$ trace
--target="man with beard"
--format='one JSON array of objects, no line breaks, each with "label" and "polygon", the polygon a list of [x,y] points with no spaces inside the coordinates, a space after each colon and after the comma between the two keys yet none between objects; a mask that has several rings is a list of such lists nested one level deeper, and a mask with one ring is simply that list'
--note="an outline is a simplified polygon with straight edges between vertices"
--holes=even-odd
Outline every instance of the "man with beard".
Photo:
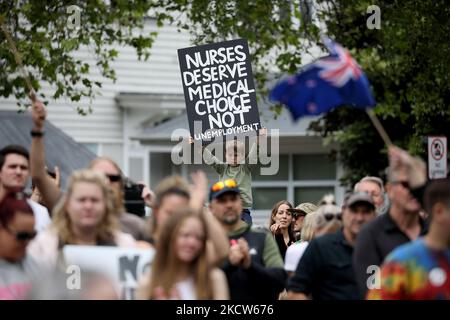
[{"label": "man with beard", "polygon": [[310,298],[317,300],[353,300],[363,298],[359,295],[352,265],[352,256],[355,243],[362,226],[371,220],[375,218],[375,206],[371,196],[366,193],[355,193],[346,198],[344,203],[342,215],[342,221],[343,227],[336,232],[324,235],[316,238],[311,241],[300,260],[294,275],[289,281],[287,287],[287,295],[288,299],[297,299],[302,300]]},{"label": "man with beard", "polygon": [[232,178],[214,184],[210,191],[210,209],[227,233],[230,240],[230,248],[227,260],[222,267],[227,277],[230,293],[230,299],[235,300],[276,300],[279,294],[284,288],[286,277],[281,256],[273,237],[269,233],[251,230],[251,226],[239,218],[242,211],[242,201],[237,183]]}]

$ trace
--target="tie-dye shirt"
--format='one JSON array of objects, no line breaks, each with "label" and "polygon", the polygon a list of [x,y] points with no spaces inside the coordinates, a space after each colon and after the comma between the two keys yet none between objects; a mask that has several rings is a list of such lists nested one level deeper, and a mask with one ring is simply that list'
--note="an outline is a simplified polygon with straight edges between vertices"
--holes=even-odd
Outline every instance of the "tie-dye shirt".
[{"label": "tie-dye shirt", "polygon": [[386,299],[423,300],[428,299],[432,300],[445,299],[450,299],[450,249],[438,251],[427,248],[422,237],[417,240],[401,246],[395,249],[386,259],[381,269],[381,289],[373,289],[368,292],[367,299]]}]

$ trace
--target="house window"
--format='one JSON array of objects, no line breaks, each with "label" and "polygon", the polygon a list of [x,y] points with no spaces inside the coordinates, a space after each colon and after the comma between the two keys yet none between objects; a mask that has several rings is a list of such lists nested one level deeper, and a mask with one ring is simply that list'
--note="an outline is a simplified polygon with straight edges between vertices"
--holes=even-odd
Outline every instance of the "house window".
[{"label": "house window", "polygon": [[170,153],[164,152],[150,152],[150,177],[151,181],[150,182],[151,186],[155,186],[165,178],[174,174],[180,173],[174,168],[180,166],[175,166],[172,162]]},{"label": "house window", "polygon": [[130,157],[129,160],[129,178],[133,180],[134,181],[145,181],[145,179],[143,171],[144,165],[143,167],[144,160],[141,158],[134,157]]},{"label": "house window", "polygon": [[336,177],[336,166],[335,162],[330,161],[328,155],[324,154],[314,154],[312,155],[293,155],[293,164],[294,180],[334,180]]},{"label": "house window", "polygon": [[280,156],[280,162],[278,174],[271,176],[261,176],[258,169],[253,171],[253,181],[252,186],[254,215],[256,222],[264,224],[269,217],[271,209],[275,203],[281,200],[287,200],[295,206],[303,202],[310,202],[315,204],[326,194],[330,193],[334,194],[339,186],[337,178],[337,165],[325,154],[285,154]]},{"label": "house window", "polygon": [[308,202],[316,204],[322,199],[323,195],[330,193],[333,194],[335,193],[334,187],[330,186],[331,187],[296,187],[294,190],[294,201],[295,205],[297,205],[304,202]]},{"label": "house window", "polygon": [[263,167],[270,167],[271,164],[265,165],[259,165],[261,164],[256,165],[252,171],[253,175],[253,181],[284,181],[288,180],[289,174],[289,156],[287,155],[278,155],[279,157],[279,165],[278,172],[274,175],[261,175],[260,172],[260,168]]},{"label": "house window", "polygon": [[287,199],[287,187],[257,187],[252,189],[253,203],[253,209],[258,210],[271,210],[274,204],[280,200]]}]

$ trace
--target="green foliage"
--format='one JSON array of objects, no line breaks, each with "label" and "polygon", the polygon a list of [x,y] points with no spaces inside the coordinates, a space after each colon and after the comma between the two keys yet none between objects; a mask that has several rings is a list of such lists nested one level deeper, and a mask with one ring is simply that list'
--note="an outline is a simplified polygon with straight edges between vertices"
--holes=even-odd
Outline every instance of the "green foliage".
[{"label": "green foliage", "polygon": [[[424,157],[426,150],[422,142],[424,137],[431,134],[450,135],[450,60],[450,9],[445,0],[404,0],[400,1],[382,0],[249,0],[245,1],[233,0],[121,0],[59,1],[5,0],[0,3],[0,12],[16,40],[26,66],[31,70],[33,87],[38,90],[40,81],[47,81],[55,87],[54,98],[66,96],[77,102],[84,96],[93,99],[101,83],[89,80],[90,67],[71,54],[81,46],[90,46],[96,57],[103,77],[115,80],[115,74],[109,63],[119,55],[113,47],[119,45],[134,46],[140,58],[147,59],[156,33],[136,35],[130,31],[142,28],[146,16],[150,9],[158,27],[168,22],[189,31],[197,44],[241,38],[248,39],[256,83],[262,98],[267,97],[268,88],[281,77],[296,72],[304,63],[303,59],[316,46],[322,47],[318,33],[324,32],[350,50],[369,77],[377,103],[375,111],[394,143]],[[364,112],[345,107],[333,110],[311,125],[310,129],[322,135],[326,141],[339,141],[339,155],[345,170],[342,183],[349,186],[365,174],[381,175],[387,163],[385,146]],[[4,38],[0,33],[0,95],[7,97],[14,94],[19,100],[26,96],[25,84]],[[368,30],[366,23],[369,15],[366,8],[371,5],[378,5],[381,10],[381,29]],[[81,10],[81,28],[71,31],[67,26],[68,13],[65,8],[76,4]],[[317,22],[312,23],[309,14],[311,7],[304,4],[312,2]],[[271,106],[275,116],[281,111],[280,106]],[[85,113],[87,109],[79,105],[79,113]]]},{"label": "green foliage", "polygon": [[[72,54],[84,45],[93,53],[102,76],[115,81],[116,77],[110,63],[118,57],[118,51],[113,47],[129,45],[135,48],[139,58],[148,59],[156,33],[145,34],[142,30],[147,13],[153,6],[152,1],[140,0],[118,0],[104,1],[100,0],[74,1],[5,0],[0,2],[0,13],[5,25],[13,37],[24,64],[29,71],[34,89],[39,92],[40,84],[45,80],[55,89],[51,97],[57,99],[64,95],[77,103],[84,96],[92,102],[101,86],[101,82],[89,80],[90,66]],[[0,32],[0,96],[7,97],[14,95],[19,102],[19,107],[26,107],[28,91],[25,82],[3,33]],[[80,9],[79,27],[73,25],[75,12],[68,9],[74,5]],[[78,113],[85,114],[91,111],[91,105],[77,105]],[[48,98],[41,94],[44,101]]]},{"label": "green foliage", "polygon": [[[427,151],[422,142],[425,135],[438,134],[450,136],[449,80],[450,70],[450,9],[445,0],[405,0],[401,1],[379,0],[316,0],[314,7],[318,21],[327,27],[321,30],[350,50],[353,55],[365,71],[371,83],[377,103],[375,111],[395,144],[423,157]],[[250,0],[246,1],[228,0],[217,1],[201,0],[159,0],[158,5],[169,11],[184,12],[186,19],[176,20],[178,26],[191,32],[198,44],[227,40],[240,37],[248,39],[256,82],[263,97],[267,95],[267,88],[273,80],[298,70],[304,63],[302,59],[314,45],[320,45],[318,25],[309,22],[305,3],[314,1],[294,0]],[[339,155],[345,170],[342,183],[349,186],[365,175],[382,175],[387,163],[386,148],[366,114],[357,110],[344,107],[333,110],[311,125],[310,129],[322,135],[327,142],[339,141]],[[369,5],[378,5],[381,10],[381,29],[368,30],[366,23],[371,14],[366,12]],[[275,115],[280,111],[279,106],[273,106]]]},{"label": "green foliage", "polygon": [[[381,10],[381,30],[370,30],[364,27],[368,14],[363,14],[361,19],[361,10],[372,1],[351,1],[339,0],[334,2],[338,10],[331,13],[333,17],[327,24],[329,33],[345,46],[352,49],[353,55],[365,71],[372,85],[378,104],[375,111],[395,144],[425,158],[426,154],[425,136],[430,135],[443,135],[450,136],[450,110],[449,106],[450,92],[449,80],[450,70],[450,10],[445,0],[429,1],[410,0],[398,1],[375,1]],[[342,182],[348,185],[353,183],[364,174],[377,174],[387,165],[386,156],[386,149],[373,126],[360,127],[367,119],[355,119],[343,109],[338,109],[333,113],[327,114],[322,121],[326,124],[324,128],[330,132],[334,121],[343,124],[342,131],[333,137],[341,144],[341,156],[346,172]],[[366,149],[356,143],[356,137],[371,147]],[[355,17],[353,21],[340,22],[342,17]],[[366,150],[361,155],[359,150]],[[344,125],[351,121],[352,125]]]}]

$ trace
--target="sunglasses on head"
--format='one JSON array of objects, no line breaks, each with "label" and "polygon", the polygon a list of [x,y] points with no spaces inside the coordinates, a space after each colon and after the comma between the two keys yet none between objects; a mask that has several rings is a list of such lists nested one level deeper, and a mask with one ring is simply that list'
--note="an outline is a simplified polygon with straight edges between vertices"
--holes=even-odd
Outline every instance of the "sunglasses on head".
[{"label": "sunglasses on head", "polygon": [[220,181],[218,182],[213,185],[211,189],[214,193],[215,192],[219,191],[227,187],[228,188],[237,188],[237,184],[235,180],[231,179],[226,179],[228,180]]},{"label": "sunglasses on head", "polygon": [[14,236],[16,240],[21,242],[28,241],[29,241],[35,238],[37,234],[37,232],[35,231],[30,232],[26,231],[14,231],[8,228],[6,228],[7,231]]},{"label": "sunglasses on head", "polygon": [[122,179],[121,175],[116,175],[108,174],[106,175],[110,182],[117,182],[121,180]]},{"label": "sunglasses on head", "polygon": [[328,222],[334,219],[341,220],[342,218],[342,217],[341,213],[336,214],[330,213],[325,213],[324,216],[325,220]]}]

